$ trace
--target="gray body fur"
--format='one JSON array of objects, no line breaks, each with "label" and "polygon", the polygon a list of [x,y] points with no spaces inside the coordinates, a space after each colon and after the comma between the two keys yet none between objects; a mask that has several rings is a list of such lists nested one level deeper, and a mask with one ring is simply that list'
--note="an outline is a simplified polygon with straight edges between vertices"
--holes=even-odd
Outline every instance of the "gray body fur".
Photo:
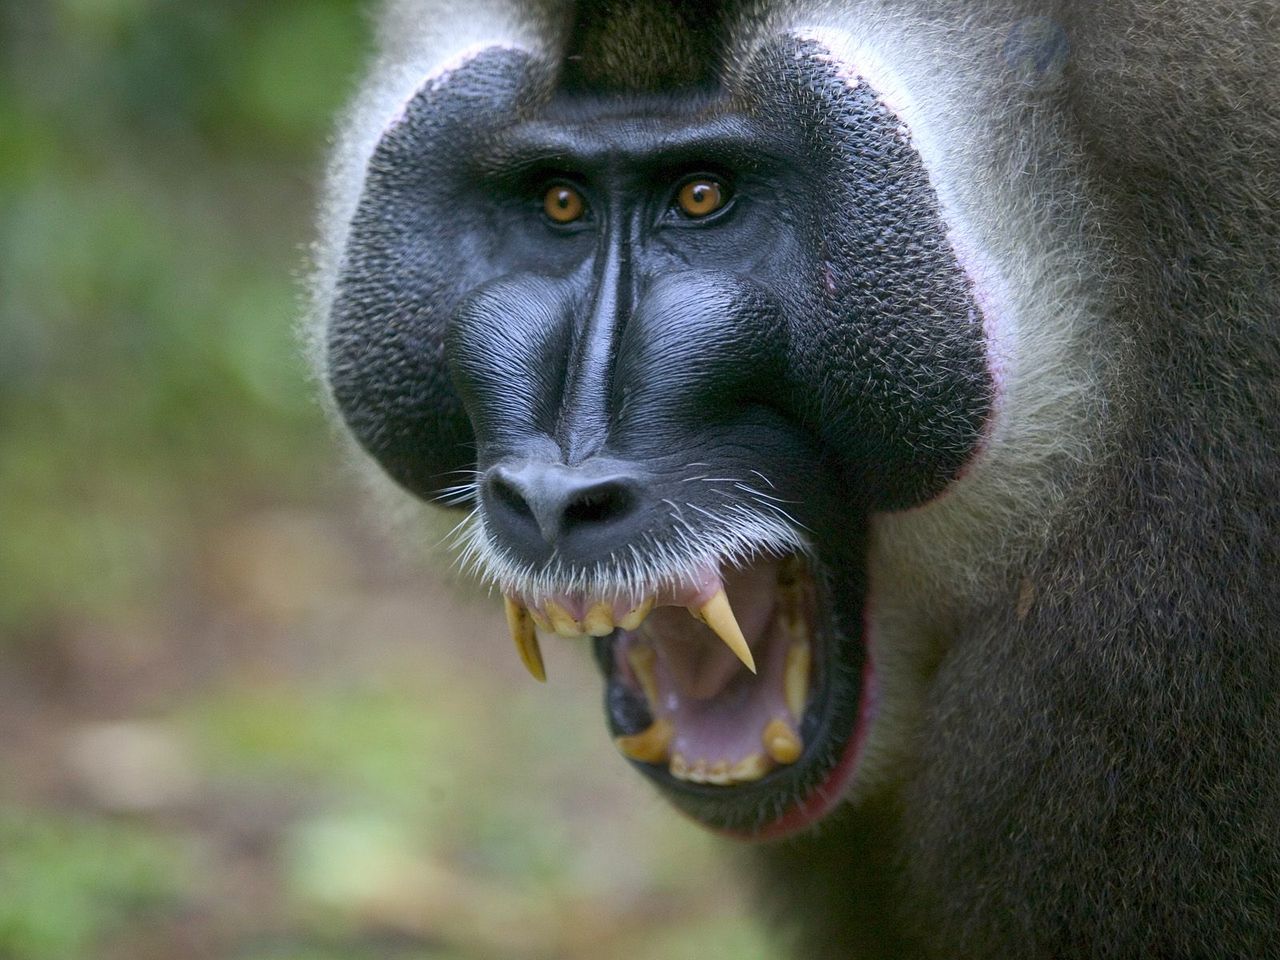
[{"label": "gray body fur", "polygon": [[[1280,90],[1280,3],[1179,1],[1106,3],[743,3],[730,44],[744,51],[775,30],[816,30],[876,77],[910,125],[957,240],[990,295],[1002,391],[988,448],[948,493],[922,508],[876,518],[870,563],[873,634],[885,701],[848,804],[810,837],[761,847],[769,903],[806,958],[1280,957]],[[382,53],[350,115],[333,165],[315,288],[316,316],[324,318],[366,159],[389,118],[438,67],[475,43],[508,42],[555,56],[573,14],[566,3],[392,3],[384,13]],[[677,80],[684,51],[654,3],[624,4],[587,70],[656,87],[669,80],[652,66],[665,49]]]}]

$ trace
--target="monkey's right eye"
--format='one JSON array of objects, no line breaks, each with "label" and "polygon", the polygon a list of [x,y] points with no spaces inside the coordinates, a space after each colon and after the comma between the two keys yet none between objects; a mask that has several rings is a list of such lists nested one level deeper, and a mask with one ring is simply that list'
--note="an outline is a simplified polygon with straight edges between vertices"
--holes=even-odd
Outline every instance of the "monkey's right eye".
[{"label": "monkey's right eye", "polygon": [[586,203],[580,192],[566,184],[555,184],[548,188],[543,199],[543,210],[547,217],[556,224],[570,224],[582,218],[586,209]]}]

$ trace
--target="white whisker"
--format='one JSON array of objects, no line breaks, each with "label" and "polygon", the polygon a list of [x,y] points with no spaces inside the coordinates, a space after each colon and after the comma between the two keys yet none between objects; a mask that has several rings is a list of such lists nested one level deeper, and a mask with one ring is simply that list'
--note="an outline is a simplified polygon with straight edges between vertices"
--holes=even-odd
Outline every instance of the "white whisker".
[{"label": "white whisker", "polygon": [[[573,594],[629,599],[674,589],[709,570],[745,565],[763,556],[810,552],[802,526],[772,502],[755,498],[754,491],[752,503],[733,502],[714,509],[664,498],[671,526],[660,533],[651,530],[620,547],[618,552],[587,567],[573,566],[556,553],[542,566],[522,561],[493,538],[478,507],[459,524],[455,538],[459,566],[491,586],[533,602],[552,595]],[[700,516],[696,524],[684,515],[686,510]]]}]

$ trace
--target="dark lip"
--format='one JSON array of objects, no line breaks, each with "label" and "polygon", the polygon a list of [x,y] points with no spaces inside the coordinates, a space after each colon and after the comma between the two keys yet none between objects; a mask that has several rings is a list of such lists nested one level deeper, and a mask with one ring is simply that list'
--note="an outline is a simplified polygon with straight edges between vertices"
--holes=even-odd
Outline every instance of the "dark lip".
[{"label": "dark lip", "polygon": [[[804,829],[822,814],[807,817],[806,812],[829,799],[823,792],[849,763],[855,763],[861,735],[867,662],[862,597],[860,591],[855,608],[843,616],[828,572],[810,559],[820,599],[817,648],[820,659],[819,680],[799,729],[806,748],[796,763],[776,768],[758,781],[730,787],[691,783],[672,776],[665,767],[631,760],[626,761],[657,785],[678,810],[710,829],[742,839],[766,839]],[[594,640],[594,651],[604,678],[604,709],[611,736],[633,732],[619,728],[610,705],[614,674],[614,634]]]}]

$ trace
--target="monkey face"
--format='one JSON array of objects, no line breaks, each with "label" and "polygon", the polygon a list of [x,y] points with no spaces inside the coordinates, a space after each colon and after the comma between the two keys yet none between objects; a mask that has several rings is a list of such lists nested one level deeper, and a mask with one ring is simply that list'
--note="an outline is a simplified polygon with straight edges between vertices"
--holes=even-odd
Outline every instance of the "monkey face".
[{"label": "monkey face", "polygon": [[858,772],[861,742],[881,706],[875,655],[866,637],[868,526],[874,514],[913,508],[941,495],[981,448],[995,393],[980,309],[950,243],[936,195],[905,125],[864,80],[846,75],[818,44],[786,36],[760,49],[733,79],[713,88],[663,95],[590,94],[558,87],[555,68],[516,48],[488,47],[433,78],[409,100],[373,150],[345,249],[329,323],[329,375],[337,405],[356,438],[395,480],[417,495],[472,507],[463,548],[482,574],[502,588],[516,645],[535,675],[542,672],[533,623],[566,636],[592,637],[605,682],[606,719],[622,753],[697,820],[738,836],[774,836],[804,827],[832,807]]}]

